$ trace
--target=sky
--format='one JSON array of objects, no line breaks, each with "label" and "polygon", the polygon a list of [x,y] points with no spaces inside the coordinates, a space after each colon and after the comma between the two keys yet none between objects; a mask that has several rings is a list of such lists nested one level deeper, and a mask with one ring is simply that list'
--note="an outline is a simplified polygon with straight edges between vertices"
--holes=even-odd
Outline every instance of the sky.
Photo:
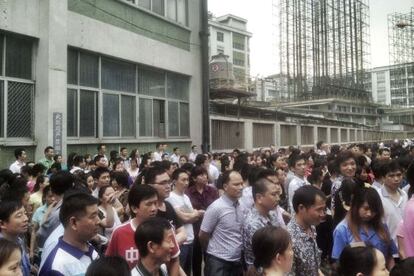
[{"label": "sky", "polygon": [[[279,58],[277,33],[274,32],[278,27],[278,11],[273,6],[272,2],[278,3],[278,0],[208,0],[209,9],[216,17],[230,13],[248,20],[247,26],[247,30],[253,34],[250,43],[250,50],[251,72],[251,76],[266,76],[279,72]],[[370,0],[370,42],[371,48],[370,63],[372,67],[384,66],[389,64],[388,29],[387,15],[394,12],[400,12],[405,13],[409,12],[411,7],[414,7],[414,0]]]}]

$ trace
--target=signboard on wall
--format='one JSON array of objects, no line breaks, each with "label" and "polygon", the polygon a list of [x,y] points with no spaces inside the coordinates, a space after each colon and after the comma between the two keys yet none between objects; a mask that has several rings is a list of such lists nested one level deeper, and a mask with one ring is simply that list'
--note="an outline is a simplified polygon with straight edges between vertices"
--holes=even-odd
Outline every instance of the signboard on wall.
[{"label": "signboard on wall", "polygon": [[55,154],[61,154],[62,152],[62,139],[63,119],[63,114],[59,112],[54,112],[53,115],[53,145],[55,152]]}]

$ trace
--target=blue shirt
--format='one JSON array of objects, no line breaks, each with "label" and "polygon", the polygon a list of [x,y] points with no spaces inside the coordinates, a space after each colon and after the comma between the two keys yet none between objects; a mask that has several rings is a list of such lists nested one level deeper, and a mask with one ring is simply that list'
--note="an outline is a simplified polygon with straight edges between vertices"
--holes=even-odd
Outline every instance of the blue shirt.
[{"label": "blue shirt", "polygon": [[[394,242],[390,238],[390,242],[386,242],[371,228],[369,228],[368,233],[359,228],[359,235],[361,240],[381,251],[386,259],[394,254],[398,254],[397,248]],[[338,259],[344,247],[351,243],[356,241],[352,234],[351,230],[348,225],[348,222],[344,218],[337,226],[334,231],[334,243],[332,251],[332,259]],[[388,236],[389,234],[388,229],[385,225]]]},{"label": "blue shirt", "polygon": [[65,242],[61,236],[58,243],[48,256],[43,265],[39,273],[39,276],[49,276],[62,275],[81,276],[85,275],[87,269],[91,262],[99,257],[98,253],[94,249],[90,244],[87,253]]}]

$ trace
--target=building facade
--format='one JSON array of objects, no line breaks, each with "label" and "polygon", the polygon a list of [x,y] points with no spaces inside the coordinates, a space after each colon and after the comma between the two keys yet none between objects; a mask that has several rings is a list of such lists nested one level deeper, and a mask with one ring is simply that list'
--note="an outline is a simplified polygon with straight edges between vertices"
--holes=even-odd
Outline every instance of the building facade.
[{"label": "building facade", "polygon": [[373,68],[371,71],[371,86],[373,99],[377,104],[389,105],[393,107],[414,107],[414,63],[406,63],[404,64],[399,64],[388,66]]},{"label": "building facade", "polygon": [[4,15],[0,19],[0,61],[2,65],[0,81],[0,165],[5,166],[14,159],[13,151],[16,146],[22,146],[27,149],[30,159],[35,161],[43,157],[43,149],[50,144],[65,156],[68,152],[96,153],[96,143],[106,143],[108,150],[118,150],[121,145],[130,149],[139,147],[140,151],[154,150],[156,142],[163,141],[171,146],[179,146],[185,151],[192,143],[201,145],[201,78],[200,19],[201,1],[173,0],[25,0],[13,1],[4,1],[0,4]]},{"label": "building facade", "polygon": [[250,52],[249,41],[252,35],[251,33],[247,31],[247,20],[230,14],[219,17],[215,17],[211,16],[209,20],[209,31],[210,35],[209,40],[209,54],[210,58],[221,53],[229,57],[229,61],[233,64],[233,68],[236,84],[246,89],[250,75]]}]

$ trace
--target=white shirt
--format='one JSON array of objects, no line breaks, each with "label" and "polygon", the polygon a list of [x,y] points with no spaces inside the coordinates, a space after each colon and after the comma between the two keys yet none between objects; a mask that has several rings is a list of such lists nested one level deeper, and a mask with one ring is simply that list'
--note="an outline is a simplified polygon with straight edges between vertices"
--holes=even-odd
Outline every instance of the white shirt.
[{"label": "white shirt", "polygon": [[188,157],[189,161],[194,162],[196,158],[196,156],[199,154],[192,152],[191,151]]},{"label": "white shirt", "polygon": [[399,224],[403,218],[405,206],[408,200],[408,196],[402,189],[398,188],[397,192],[399,193],[400,197],[398,203],[392,200],[385,186],[383,186],[379,189],[377,189],[382,201],[384,212],[384,219],[389,229],[391,237],[394,240],[395,244],[398,244],[397,239],[397,229]]},{"label": "white shirt", "polygon": [[208,173],[211,178],[212,182],[215,183],[215,182],[219,177],[220,174],[219,171],[216,166],[215,166],[210,163],[209,166]]},{"label": "white shirt", "polygon": [[156,151],[153,153],[154,161],[162,161],[162,156],[163,152],[158,152]]},{"label": "white shirt", "polygon": [[[193,212],[193,208],[191,202],[189,198],[186,194],[180,195],[174,192],[171,192],[169,197],[166,200],[172,205],[174,209],[180,209],[182,212],[189,213]],[[187,238],[184,244],[190,244],[192,243],[194,239],[194,235],[193,226],[191,223],[188,223],[183,225],[187,235]]]},{"label": "white shirt", "polygon": [[294,212],[292,201],[295,191],[301,187],[305,185],[309,185],[310,184],[304,177],[303,179],[298,177],[297,175],[294,175],[293,179],[290,182],[288,188],[288,203],[289,211],[292,215]]},{"label": "white shirt", "polygon": [[10,165],[9,169],[14,173],[19,173],[21,172],[21,168],[25,165],[25,162],[19,162],[17,159],[15,162]]},{"label": "white shirt", "polygon": [[[113,206],[114,218],[114,223],[112,227],[110,228],[105,228],[105,232],[104,230],[105,237],[109,240],[111,238],[113,230],[118,226],[122,224],[117,213],[117,212]],[[106,219],[107,216],[107,213],[105,209],[101,206],[99,206],[99,211],[101,211]]]},{"label": "white shirt", "polygon": [[171,162],[175,163],[179,163],[179,157],[181,156],[179,156],[174,153],[175,154],[172,154],[170,158]]}]

